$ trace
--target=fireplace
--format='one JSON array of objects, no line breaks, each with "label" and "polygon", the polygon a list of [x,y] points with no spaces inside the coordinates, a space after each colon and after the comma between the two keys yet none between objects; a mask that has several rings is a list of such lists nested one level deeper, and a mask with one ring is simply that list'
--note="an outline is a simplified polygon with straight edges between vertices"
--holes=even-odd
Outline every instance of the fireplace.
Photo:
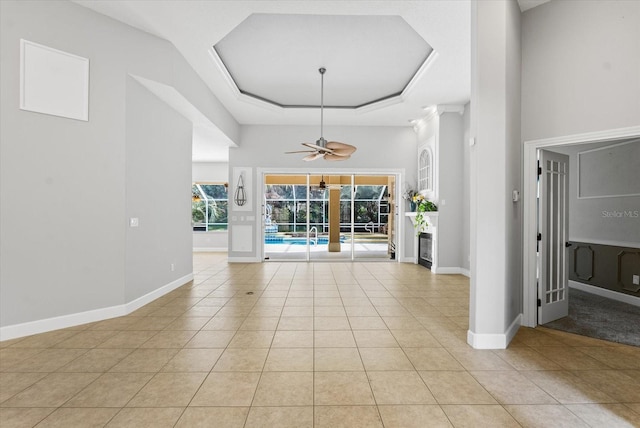
[{"label": "fireplace", "polygon": [[421,265],[431,269],[432,264],[433,260],[433,238],[431,233],[420,233],[419,237],[418,246],[418,263]]}]

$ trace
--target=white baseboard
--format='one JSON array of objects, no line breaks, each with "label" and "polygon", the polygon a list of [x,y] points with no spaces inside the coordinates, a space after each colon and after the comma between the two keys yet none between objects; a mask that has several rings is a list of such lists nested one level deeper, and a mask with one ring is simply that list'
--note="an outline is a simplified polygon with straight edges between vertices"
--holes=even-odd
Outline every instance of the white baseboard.
[{"label": "white baseboard", "polygon": [[435,267],[435,269],[432,265],[432,271],[437,274],[458,274],[463,275],[467,277],[470,277],[470,271],[467,269],[459,267]]},{"label": "white baseboard", "polygon": [[263,261],[259,258],[253,257],[235,257],[229,256],[227,260],[230,263],[260,263]]},{"label": "white baseboard", "polygon": [[417,264],[417,261],[412,257],[402,257],[399,261],[402,263],[406,263]]},{"label": "white baseboard", "polygon": [[467,333],[467,343],[475,349],[506,349],[509,344],[517,332],[521,324],[522,314],[518,314],[506,331],[505,333],[497,334],[481,334],[475,333],[470,330]]},{"label": "white baseboard", "polygon": [[229,248],[225,247],[194,247],[192,252],[227,252]]},{"label": "white baseboard", "polygon": [[132,301],[125,304],[126,315],[134,311],[160,297],[193,280],[193,273],[190,273],[148,293]]},{"label": "white baseboard", "polygon": [[122,305],[118,305],[77,313],[60,316],[18,324],[0,327],[0,341],[8,340],[12,339],[46,332],[104,320],[126,315],[169,292],[192,280],[194,274],[189,274],[176,280],[133,301]]},{"label": "white baseboard", "polygon": [[640,307],[640,297],[637,297],[622,293],[620,293],[607,289],[575,281],[569,280],[569,287],[573,288],[603,297]]}]

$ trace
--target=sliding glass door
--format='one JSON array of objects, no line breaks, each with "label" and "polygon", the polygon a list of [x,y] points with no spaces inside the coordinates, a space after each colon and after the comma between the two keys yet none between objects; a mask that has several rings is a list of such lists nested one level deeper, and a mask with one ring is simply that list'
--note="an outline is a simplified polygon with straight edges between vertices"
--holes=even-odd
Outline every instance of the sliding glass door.
[{"label": "sliding glass door", "polygon": [[395,258],[393,205],[390,195],[395,183],[395,176],[378,176],[335,174],[270,174],[264,176],[264,254],[266,260],[305,260],[309,261],[330,260],[352,260],[365,259],[388,260]]}]

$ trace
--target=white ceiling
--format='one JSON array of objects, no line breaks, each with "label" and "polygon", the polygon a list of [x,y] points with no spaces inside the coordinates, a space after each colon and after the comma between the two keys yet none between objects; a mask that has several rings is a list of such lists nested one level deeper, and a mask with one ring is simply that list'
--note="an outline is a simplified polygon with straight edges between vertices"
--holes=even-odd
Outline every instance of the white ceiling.
[{"label": "white ceiling", "polygon": [[432,48],[399,16],[344,15],[252,14],[214,46],[215,52],[240,92],[254,96],[280,106],[291,107],[310,106],[319,107],[321,87],[319,68],[323,66],[326,70],[325,77],[324,106],[332,107],[354,108],[397,96],[402,93],[432,52]]},{"label": "white ceiling", "polygon": [[[424,116],[423,108],[437,104],[464,104],[470,99],[470,1],[361,1],[175,1],[129,0],[115,1],[93,0],[75,0],[80,4],[172,42],[240,124],[318,124],[319,115],[316,109],[292,108],[282,109],[263,102],[255,102],[239,95],[228,82],[227,76],[212,57],[210,50],[234,29],[253,14],[313,15],[342,17],[359,16],[396,16],[406,22],[416,34],[434,49],[434,59],[415,81],[406,95],[390,102],[382,108],[357,110],[331,109],[325,112],[325,124],[409,126],[409,121]],[[325,91],[329,97],[331,85],[330,74],[339,75],[340,57],[345,55],[342,44],[335,45],[335,39],[328,36],[319,50],[323,55],[306,68],[314,75],[320,65],[328,68],[325,83]],[[289,48],[293,54],[276,58],[285,65],[290,65],[290,72],[271,76],[285,82],[299,76],[299,56],[294,52],[306,52],[309,48],[305,39],[299,40],[291,38]],[[353,32],[347,39],[361,48],[356,51],[363,57],[379,52],[369,39]],[[376,76],[382,86],[387,82],[385,72]],[[354,88],[358,85],[357,73],[349,81]],[[250,71],[259,77],[261,69],[256,67]],[[265,85],[277,85],[282,83],[265,80]]]},{"label": "white ceiling", "polygon": [[[319,123],[319,111],[308,108],[281,108],[242,94],[233,83],[212,47],[217,44],[224,45],[224,39],[236,28],[259,14],[290,19],[299,16],[297,37],[290,27],[272,25],[253,29],[249,33],[260,38],[259,31],[270,40],[279,40],[279,47],[266,45],[251,54],[251,60],[265,61],[269,59],[279,66],[264,72],[267,68],[239,60],[240,75],[271,95],[290,90],[287,83],[297,80],[306,86],[302,104],[318,104],[310,98],[319,96],[319,66],[326,66],[325,93],[330,105],[332,96],[345,95],[362,99],[375,99],[379,95],[366,93],[373,87],[391,88],[400,76],[415,76],[401,94],[376,104],[357,109],[327,109],[324,116],[325,124],[332,125],[410,126],[410,121],[425,117],[425,108],[440,104],[464,105],[470,98],[470,0],[388,1],[344,0],[340,1],[280,1],[258,0],[253,1],[105,0],[73,0],[79,4],[169,41],[175,46],[213,92],[240,124],[315,125]],[[402,50],[404,46],[414,52],[427,44],[434,50],[416,74],[415,64],[400,55],[395,59],[393,49]],[[379,33],[365,33],[358,25],[368,19],[379,22]],[[545,0],[519,0],[523,10]],[[314,33],[308,26],[322,21],[324,27]],[[299,103],[285,93],[285,103]],[[377,62],[382,65],[359,68],[359,64],[371,64]]]}]

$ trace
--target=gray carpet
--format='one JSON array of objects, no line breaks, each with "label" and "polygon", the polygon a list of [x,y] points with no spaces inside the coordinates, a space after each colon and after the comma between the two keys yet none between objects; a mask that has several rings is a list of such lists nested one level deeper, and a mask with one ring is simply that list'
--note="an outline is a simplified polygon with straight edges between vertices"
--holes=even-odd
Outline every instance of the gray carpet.
[{"label": "gray carpet", "polygon": [[613,300],[571,288],[569,288],[569,316],[543,325],[545,327],[591,337],[640,347],[640,307]]}]

